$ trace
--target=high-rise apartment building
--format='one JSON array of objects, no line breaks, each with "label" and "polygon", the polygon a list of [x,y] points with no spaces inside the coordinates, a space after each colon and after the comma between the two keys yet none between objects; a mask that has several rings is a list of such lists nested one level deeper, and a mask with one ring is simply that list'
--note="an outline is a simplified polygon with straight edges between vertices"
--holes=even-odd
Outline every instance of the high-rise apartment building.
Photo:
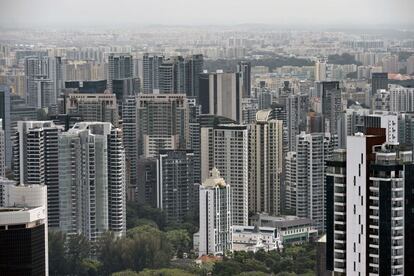
[{"label": "high-rise apartment building", "polygon": [[407,60],[407,74],[412,75],[410,74],[414,74],[414,55],[410,56]]},{"label": "high-rise apartment building", "polygon": [[182,150],[160,150],[157,162],[157,207],[165,211],[167,221],[171,222],[180,223],[184,222],[185,219],[193,215],[193,201],[196,197],[194,187],[194,166],[193,159],[194,155],[192,151]]},{"label": "high-rise apartment building", "polygon": [[160,89],[159,88],[159,68],[162,63],[164,59],[164,57],[163,56],[153,55],[147,53],[143,55],[143,93],[148,94],[152,94],[154,90]]},{"label": "high-rise apartment building", "polygon": [[370,109],[363,108],[360,106],[352,106],[345,110],[340,116],[338,132],[339,147],[344,148],[346,147],[346,140],[348,136],[351,136],[358,132],[363,132],[365,128],[364,123],[365,125],[365,116],[368,116],[370,113]]},{"label": "high-rise apartment building", "polygon": [[142,94],[137,97],[137,114],[136,118],[138,147],[138,156],[153,157],[157,155],[160,149],[186,149],[189,142],[189,109],[187,100],[185,94],[154,94],[150,95]]},{"label": "high-rise apartment building", "polygon": [[59,136],[59,191],[60,213],[60,229],[69,234],[81,233],[91,241],[96,241],[100,234],[108,230],[114,232],[118,236],[124,235],[126,230],[126,200],[125,155],[122,140],[122,131],[109,123],[95,122],[76,123],[73,128]]},{"label": "high-rise apartment building", "polygon": [[289,151],[294,151],[296,147],[296,136],[302,131],[306,131],[306,124],[307,118],[306,116],[309,110],[309,96],[301,94],[299,95],[289,95],[286,99],[286,116],[287,138],[287,146]]},{"label": "high-rise apartment building", "polygon": [[410,258],[414,252],[413,233],[413,206],[414,164],[412,158],[412,152],[397,144],[386,144],[385,129],[369,129],[366,135],[360,133],[347,138],[347,151],[335,152],[332,159],[328,162],[327,181],[327,207],[330,211],[327,216],[327,269],[339,275],[403,275],[414,268]]},{"label": "high-rise apartment building", "polygon": [[113,80],[117,80],[121,79],[132,78],[134,77],[133,72],[133,62],[132,55],[128,54],[116,53],[111,53],[108,57],[108,66],[107,79],[108,83],[107,87],[112,93],[113,87]]},{"label": "high-rise apartment building", "polygon": [[161,94],[186,94],[186,77],[187,65],[183,57],[179,56],[167,59],[163,60],[163,61],[159,67],[159,83],[158,87]]},{"label": "high-rise apartment building", "polygon": [[157,208],[157,158],[145,158],[143,157],[138,159],[137,164],[137,174],[136,186],[134,190],[134,194],[132,195],[131,199],[141,204],[146,204],[154,208]]},{"label": "high-rise apartment building", "polygon": [[227,124],[219,125],[201,128],[201,180],[204,181],[209,176],[209,171],[216,167],[220,172],[226,183],[231,183],[232,191],[232,217],[233,225],[248,225],[248,130],[246,125]]},{"label": "high-rise apartment building", "polygon": [[143,92],[147,94],[151,94],[155,91],[162,93],[172,94],[183,93],[190,97],[199,97],[199,76],[203,71],[204,60],[202,54],[193,55],[186,57],[176,56],[166,59],[162,56],[144,54],[143,59]]},{"label": "high-rise apartment building", "polygon": [[115,94],[103,93],[90,94],[88,93],[70,93],[64,96],[64,114],[81,117],[83,121],[98,122],[110,122],[115,126],[119,126],[119,118],[117,100]]},{"label": "high-rise apartment building", "polygon": [[317,133],[307,134],[303,132],[297,136],[296,147],[296,153],[288,152],[286,160],[287,165],[286,176],[286,182],[285,182],[287,194],[286,199],[286,205],[300,217],[306,217],[312,219],[314,225],[319,232],[325,232],[325,214],[326,210],[325,205],[326,194],[325,181],[326,160],[330,159],[333,151],[337,146],[337,137],[328,133]]},{"label": "high-rise apartment building", "polygon": [[325,81],[327,78],[327,65],[325,60],[319,60],[315,62],[315,81]]},{"label": "high-rise apartment building", "polygon": [[249,133],[249,211],[256,213],[267,213],[271,215],[279,215],[281,208],[281,181],[283,154],[283,121],[275,120],[272,116],[272,110],[262,110],[257,112],[255,123],[251,125]]},{"label": "high-rise apartment building", "polygon": [[414,113],[403,113],[398,115],[398,142],[410,148],[414,151]]},{"label": "high-rise apartment building", "polygon": [[340,116],[342,111],[341,94],[341,90],[338,81],[324,81],[316,84],[318,91],[321,98],[322,104],[322,114],[326,120],[325,125],[327,126],[326,129],[328,131],[332,134],[338,134],[338,121],[340,120]]},{"label": "high-rise apartment building", "polygon": [[251,95],[251,88],[252,90],[251,81],[251,63],[247,61],[240,61],[237,66],[237,72],[242,73],[243,83],[243,97],[250,97]]},{"label": "high-rise apartment building", "polygon": [[201,54],[195,54],[197,55],[193,55],[186,58],[187,65],[186,78],[186,93],[188,97],[195,97],[197,100],[199,97],[200,86],[200,82],[199,75],[203,72],[204,60],[203,55]]},{"label": "high-rise apartment building", "polygon": [[389,90],[389,111],[398,112],[414,112],[414,88],[409,88],[397,85],[390,85]]},{"label": "high-rise apartment building", "polygon": [[206,73],[200,74],[200,86],[199,101],[202,107],[202,114],[212,114],[227,117],[240,123],[242,119],[242,113],[243,79],[241,73],[224,73],[219,71],[215,73]]},{"label": "high-rise apartment building", "polygon": [[57,99],[62,91],[63,85],[63,67],[61,57],[46,57],[34,56],[25,58],[25,72],[26,82],[25,87],[26,95],[26,101],[28,106],[40,108],[49,108],[57,103]]},{"label": "high-rise apartment building", "polygon": [[6,166],[10,168],[12,160],[12,146],[11,135],[12,137],[11,128],[11,110],[10,91],[8,87],[0,84],[0,117],[2,121],[1,125],[4,132],[4,142],[5,158]]},{"label": "high-rise apartment building", "polygon": [[59,227],[59,181],[58,152],[59,148],[58,143],[58,136],[63,128],[57,126],[51,121],[19,121],[17,125],[17,130],[14,136],[13,147],[13,170],[14,178],[18,183],[25,184],[29,184],[46,185],[48,194],[48,217],[49,227],[55,228]]},{"label": "high-rise apartment building", "polygon": [[379,89],[383,89],[387,90],[389,81],[388,78],[388,73],[372,73],[371,82],[371,93],[369,98],[376,94]]},{"label": "high-rise apartment building", "polygon": [[125,150],[126,164],[127,193],[128,200],[136,200],[137,184],[137,172],[138,150],[137,125],[137,97],[127,97],[122,106],[122,118],[123,140]]},{"label": "high-rise apartment building", "polygon": [[214,167],[209,176],[200,187],[200,215],[199,250],[198,255],[200,256],[213,254],[214,255],[225,255],[227,251],[231,251],[231,236],[232,216],[232,189],[220,175],[220,172]]}]

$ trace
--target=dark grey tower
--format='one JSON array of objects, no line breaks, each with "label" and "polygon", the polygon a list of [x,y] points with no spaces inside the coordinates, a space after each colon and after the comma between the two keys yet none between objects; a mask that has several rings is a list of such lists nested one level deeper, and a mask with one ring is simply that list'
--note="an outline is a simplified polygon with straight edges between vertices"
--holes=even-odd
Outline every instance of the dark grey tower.
[{"label": "dark grey tower", "polygon": [[240,61],[237,66],[237,72],[238,72],[242,73],[243,81],[243,85],[244,89],[243,93],[243,97],[250,97],[251,95],[251,63],[247,61]]}]

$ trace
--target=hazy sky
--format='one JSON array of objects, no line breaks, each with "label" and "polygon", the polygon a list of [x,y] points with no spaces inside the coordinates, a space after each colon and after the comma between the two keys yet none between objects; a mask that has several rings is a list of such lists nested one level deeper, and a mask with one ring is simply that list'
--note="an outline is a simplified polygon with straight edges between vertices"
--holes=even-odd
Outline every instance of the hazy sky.
[{"label": "hazy sky", "polygon": [[260,23],[282,25],[297,25],[320,24],[350,25],[365,24],[374,25],[381,24],[414,24],[414,0],[146,0],[8,0],[0,0],[0,26],[36,26],[40,24],[44,26],[63,25],[91,25],[154,24],[175,25],[182,24],[187,25],[194,24],[198,25],[213,24],[229,24]]}]

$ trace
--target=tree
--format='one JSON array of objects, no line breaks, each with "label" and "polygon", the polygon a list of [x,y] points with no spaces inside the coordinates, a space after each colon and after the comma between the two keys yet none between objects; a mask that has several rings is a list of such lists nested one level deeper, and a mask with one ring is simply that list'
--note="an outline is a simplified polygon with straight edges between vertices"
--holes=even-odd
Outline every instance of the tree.
[{"label": "tree", "polygon": [[136,202],[127,202],[127,212],[126,217],[127,225],[127,229],[131,229],[135,227],[140,226],[147,223],[153,225],[152,221],[156,224],[159,229],[163,230],[166,225],[166,220],[165,213],[161,210],[150,206],[146,204],[140,204]]},{"label": "tree", "polygon": [[140,276],[195,276],[195,274],[185,271],[186,270],[176,269],[164,268],[162,269],[155,270],[151,270],[145,269],[145,270],[138,273],[137,275]]},{"label": "tree", "polygon": [[67,262],[70,268],[72,274],[76,275],[80,275],[83,260],[89,258],[91,254],[91,246],[88,239],[82,235],[76,234],[77,235],[72,235],[68,237],[66,242],[67,244],[66,252],[67,256]]},{"label": "tree", "polygon": [[181,230],[173,230],[166,232],[166,236],[171,245],[173,249],[174,255],[178,257],[178,258],[182,258],[183,257],[183,253],[188,252],[191,250],[191,239],[187,231],[183,229],[179,229]]},{"label": "tree", "polygon": [[129,270],[124,270],[126,271],[117,272],[112,274],[112,276],[136,276],[140,275],[136,272]]},{"label": "tree", "polygon": [[65,242],[66,238],[65,234],[59,231],[49,231],[48,236],[49,267],[49,271],[50,275],[62,275],[67,274],[68,270],[65,253]]},{"label": "tree", "polygon": [[269,274],[262,272],[248,271],[250,272],[243,272],[238,275],[240,276],[266,276]]},{"label": "tree", "polygon": [[97,242],[97,256],[102,265],[102,270],[104,274],[109,274],[115,271],[121,271],[124,267],[122,263],[122,259],[120,254],[120,247],[121,239],[116,240],[114,235],[110,232],[105,232]]},{"label": "tree", "polygon": [[239,274],[242,272],[242,268],[240,263],[237,262],[232,260],[228,260],[228,261],[219,262],[215,263],[213,270],[213,275],[218,276],[231,276]]},{"label": "tree", "polygon": [[101,268],[101,264],[99,261],[90,259],[83,259],[80,266],[80,274],[78,275],[93,276],[98,276],[102,274],[100,274]]}]

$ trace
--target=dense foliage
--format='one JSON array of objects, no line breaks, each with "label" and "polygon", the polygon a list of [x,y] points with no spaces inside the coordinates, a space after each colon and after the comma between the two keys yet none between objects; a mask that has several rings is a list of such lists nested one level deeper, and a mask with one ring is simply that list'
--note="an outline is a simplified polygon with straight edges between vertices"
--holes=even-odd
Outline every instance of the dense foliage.
[{"label": "dense foliage", "polygon": [[283,252],[272,251],[270,252],[260,251],[256,253],[250,252],[235,252],[233,256],[225,258],[222,262],[218,262],[214,265],[213,274],[219,276],[242,275],[266,275],[272,273],[278,275],[314,275],[316,255],[316,250],[312,244],[306,244],[306,245],[286,247]]},{"label": "dense foliage", "polygon": [[356,61],[354,56],[347,53],[343,53],[342,55],[335,54],[333,55],[329,55],[328,58],[328,63],[333,64],[343,65],[352,64],[361,65],[363,64],[357,61]]},{"label": "dense foliage", "polygon": [[93,248],[87,239],[81,235],[73,235],[69,237],[60,232],[53,231],[49,231],[48,240],[49,238],[49,274],[52,275],[95,275],[100,275],[99,272],[101,268],[99,262],[90,258]]}]

